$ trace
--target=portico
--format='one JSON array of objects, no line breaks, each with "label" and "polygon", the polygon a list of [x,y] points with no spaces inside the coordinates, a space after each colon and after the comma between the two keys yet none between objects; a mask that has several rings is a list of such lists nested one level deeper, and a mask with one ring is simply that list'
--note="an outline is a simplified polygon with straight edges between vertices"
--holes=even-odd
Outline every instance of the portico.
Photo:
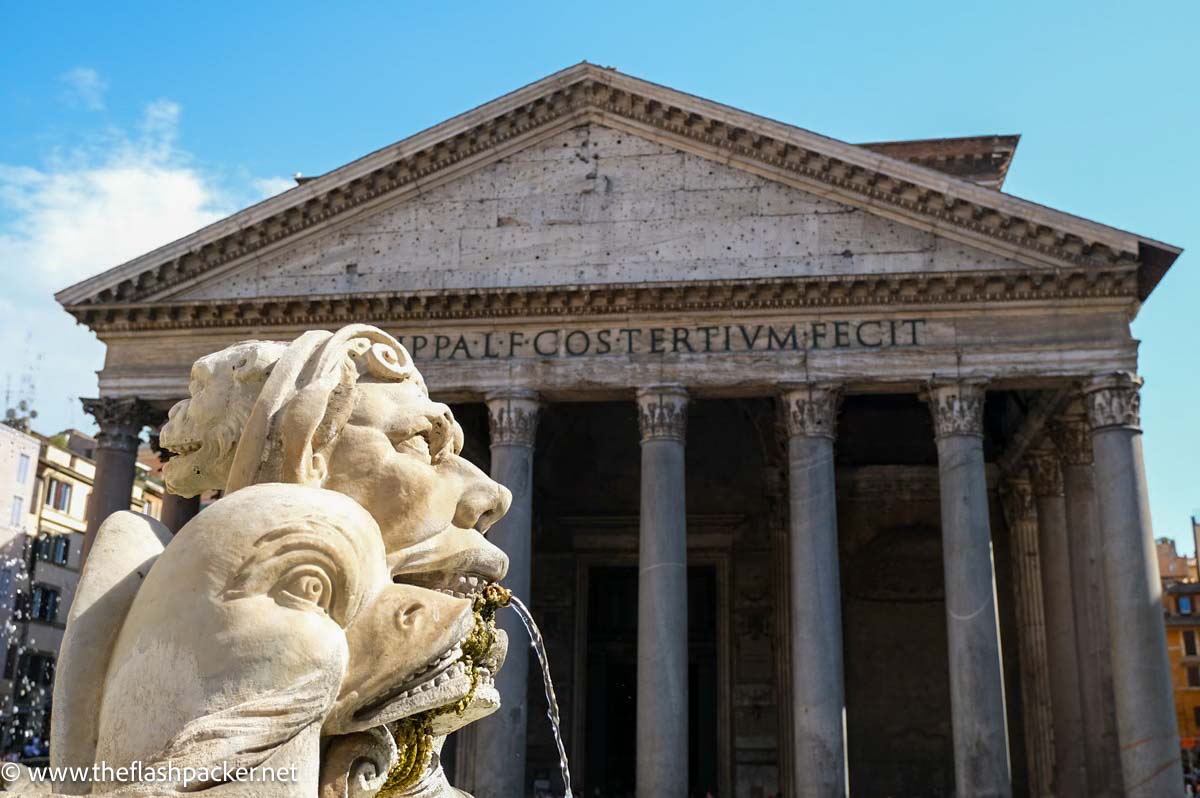
[{"label": "portico", "polygon": [[[133,468],[127,441],[187,391],[189,363],[242,338],[290,339],[306,329],[366,321],[389,330],[409,349],[436,399],[450,404],[468,436],[463,452],[513,492],[512,510],[489,534],[510,556],[509,586],[527,599],[547,638],[574,769],[588,794],[794,796],[891,795],[1171,795],[1181,780],[1151,542],[1137,408],[1137,347],[1128,323],[1180,250],[1000,193],[1014,141],[987,139],[853,146],[585,64],[561,72],[60,293],[58,299],[109,346],[93,411],[101,430],[95,500],[117,495]],[[507,663],[497,679],[505,707],[459,734],[443,754],[458,783],[480,798],[531,793],[535,781],[557,779],[539,680],[514,623]]]}]

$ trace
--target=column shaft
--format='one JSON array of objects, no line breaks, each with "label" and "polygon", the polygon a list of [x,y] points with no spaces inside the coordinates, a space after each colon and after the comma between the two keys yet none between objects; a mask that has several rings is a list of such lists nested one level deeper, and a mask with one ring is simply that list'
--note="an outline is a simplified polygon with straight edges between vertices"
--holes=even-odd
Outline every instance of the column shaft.
[{"label": "column shaft", "polygon": [[1055,757],[1054,778],[1054,794],[1060,798],[1088,798],[1084,748],[1085,727],[1083,723],[1073,595],[1071,577],[1071,552],[1068,539],[1066,511],[1057,452],[1048,447],[1031,451],[1029,460],[1032,483],[1036,499],[1050,687],[1051,691]]},{"label": "column shaft", "polygon": [[982,438],[984,387],[979,383],[955,382],[930,385],[929,398],[937,435],[952,716],[957,794],[974,798],[1009,798],[1011,792],[1004,695]]},{"label": "column shaft", "polygon": [[1084,743],[1090,798],[1118,798],[1122,793],[1120,757],[1113,692],[1112,668],[1101,540],[1098,524],[1090,435],[1085,416],[1081,409],[1052,423],[1051,430],[1061,455],[1069,546],[1071,550],[1071,582],[1075,603],[1076,648],[1080,662],[1079,683],[1082,705],[1082,720],[1085,731]]},{"label": "column shaft", "polygon": [[92,491],[87,510],[87,527],[83,555],[85,560],[91,547],[96,531],[104,520],[114,512],[130,509],[136,470],[136,463],[140,432],[146,421],[149,411],[139,399],[105,397],[100,399],[81,399],[85,411],[95,418],[99,427],[95,456],[96,468]]},{"label": "column shaft", "polygon": [[637,740],[636,795],[647,798],[685,798],[688,794],[688,679],[687,614],[687,561],[684,445],[686,425],[686,395],[681,388],[667,386],[640,390],[638,396],[641,433],[641,492],[639,562],[636,736]]},{"label": "column shaft", "polygon": [[185,498],[168,492],[164,494],[162,516],[161,521],[175,534],[200,511],[200,497],[196,496],[189,498]]},{"label": "column shaft", "polygon": [[794,791],[797,798],[835,798],[846,795],[842,622],[833,445],[838,398],[836,387],[810,386],[789,391],[784,395],[784,410],[789,436],[790,555],[790,604],[792,628],[790,638],[793,732],[792,768]]},{"label": "column shaft", "polygon": [[[488,403],[491,438],[491,477],[512,492],[512,502],[507,514],[489,529],[488,539],[507,554],[510,562],[505,584],[531,607],[535,603],[531,595],[533,446],[535,442],[538,407],[536,395],[530,392],[513,390],[488,396]],[[474,794],[479,798],[505,798],[525,795],[527,782],[525,770],[528,711],[527,695],[529,660],[528,634],[514,612],[502,612],[497,615],[497,624],[508,636],[509,645],[504,664],[494,678],[501,697],[501,707],[497,712],[475,723],[472,729]]]},{"label": "column shaft", "polygon": [[1027,475],[1022,473],[1007,482],[1002,496],[1004,513],[1012,542],[1011,553],[1015,590],[1023,716],[1031,798],[1052,798],[1053,792],[1054,740],[1040,555],[1038,543],[1037,517],[1031,486]]},{"label": "column shaft", "polygon": [[1149,510],[1139,416],[1140,379],[1124,373],[1093,380],[1084,388],[1094,451],[1097,506],[1103,549],[1116,709],[1125,795],[1129,798],[1157,798],[1183,795],[1182,769],[1161,600],[1161,590]]}]

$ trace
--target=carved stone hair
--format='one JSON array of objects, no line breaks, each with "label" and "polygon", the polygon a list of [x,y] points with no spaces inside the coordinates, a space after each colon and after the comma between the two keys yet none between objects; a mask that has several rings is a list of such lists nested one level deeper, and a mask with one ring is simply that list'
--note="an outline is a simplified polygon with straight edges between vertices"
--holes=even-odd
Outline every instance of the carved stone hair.
[{"label": "carved stone hair", "polygon": [[427,389],[407,350],[391,335],[373,326],[353,323],[336,332],[310,331],[297,338],[275,365],[245,425],[230,473],[226,491],[264,482],[311,484],[324,477],[314,469],[315,456],[324,453],[335,441],[354,408],[356,383],[363,381],[410,383],[419,394],[427,396]]}]

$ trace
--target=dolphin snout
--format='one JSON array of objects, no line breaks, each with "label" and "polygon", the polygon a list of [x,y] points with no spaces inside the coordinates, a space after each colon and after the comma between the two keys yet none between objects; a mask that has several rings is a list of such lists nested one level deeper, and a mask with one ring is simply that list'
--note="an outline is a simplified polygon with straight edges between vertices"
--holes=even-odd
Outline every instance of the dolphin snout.
[{"label": "dolphin snout", "polygon": [[368,719],[375,718],[416,690],[435,680],[458,660],[458,647],[474,627],[473,604],[471,600],[411,585],[390,583],[359,613],[346,631],[350,661],[335,706],[325,725],[326,730],[335,733],[345,733],[379,723]]}]

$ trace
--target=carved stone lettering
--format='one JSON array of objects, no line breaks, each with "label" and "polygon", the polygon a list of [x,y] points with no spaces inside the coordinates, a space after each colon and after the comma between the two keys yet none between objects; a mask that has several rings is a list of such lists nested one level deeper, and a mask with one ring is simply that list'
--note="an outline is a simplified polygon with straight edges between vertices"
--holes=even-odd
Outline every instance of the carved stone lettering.
[{"label": "carved stone lettering", "polygon": [[397,337],[418,361],[469,361],[478,359],[579,358],[613,355],[640,355],[661,356],[722,354],[752,352],[800,352],[829,349],[885,349],[914,347],[926,344],[927,321],[921,317],[883,320],[859,320],[799,322],[786,324],[729,324],[717,326],[695,326],[581,329],[495,330],[446,334],[411,332]]}]

